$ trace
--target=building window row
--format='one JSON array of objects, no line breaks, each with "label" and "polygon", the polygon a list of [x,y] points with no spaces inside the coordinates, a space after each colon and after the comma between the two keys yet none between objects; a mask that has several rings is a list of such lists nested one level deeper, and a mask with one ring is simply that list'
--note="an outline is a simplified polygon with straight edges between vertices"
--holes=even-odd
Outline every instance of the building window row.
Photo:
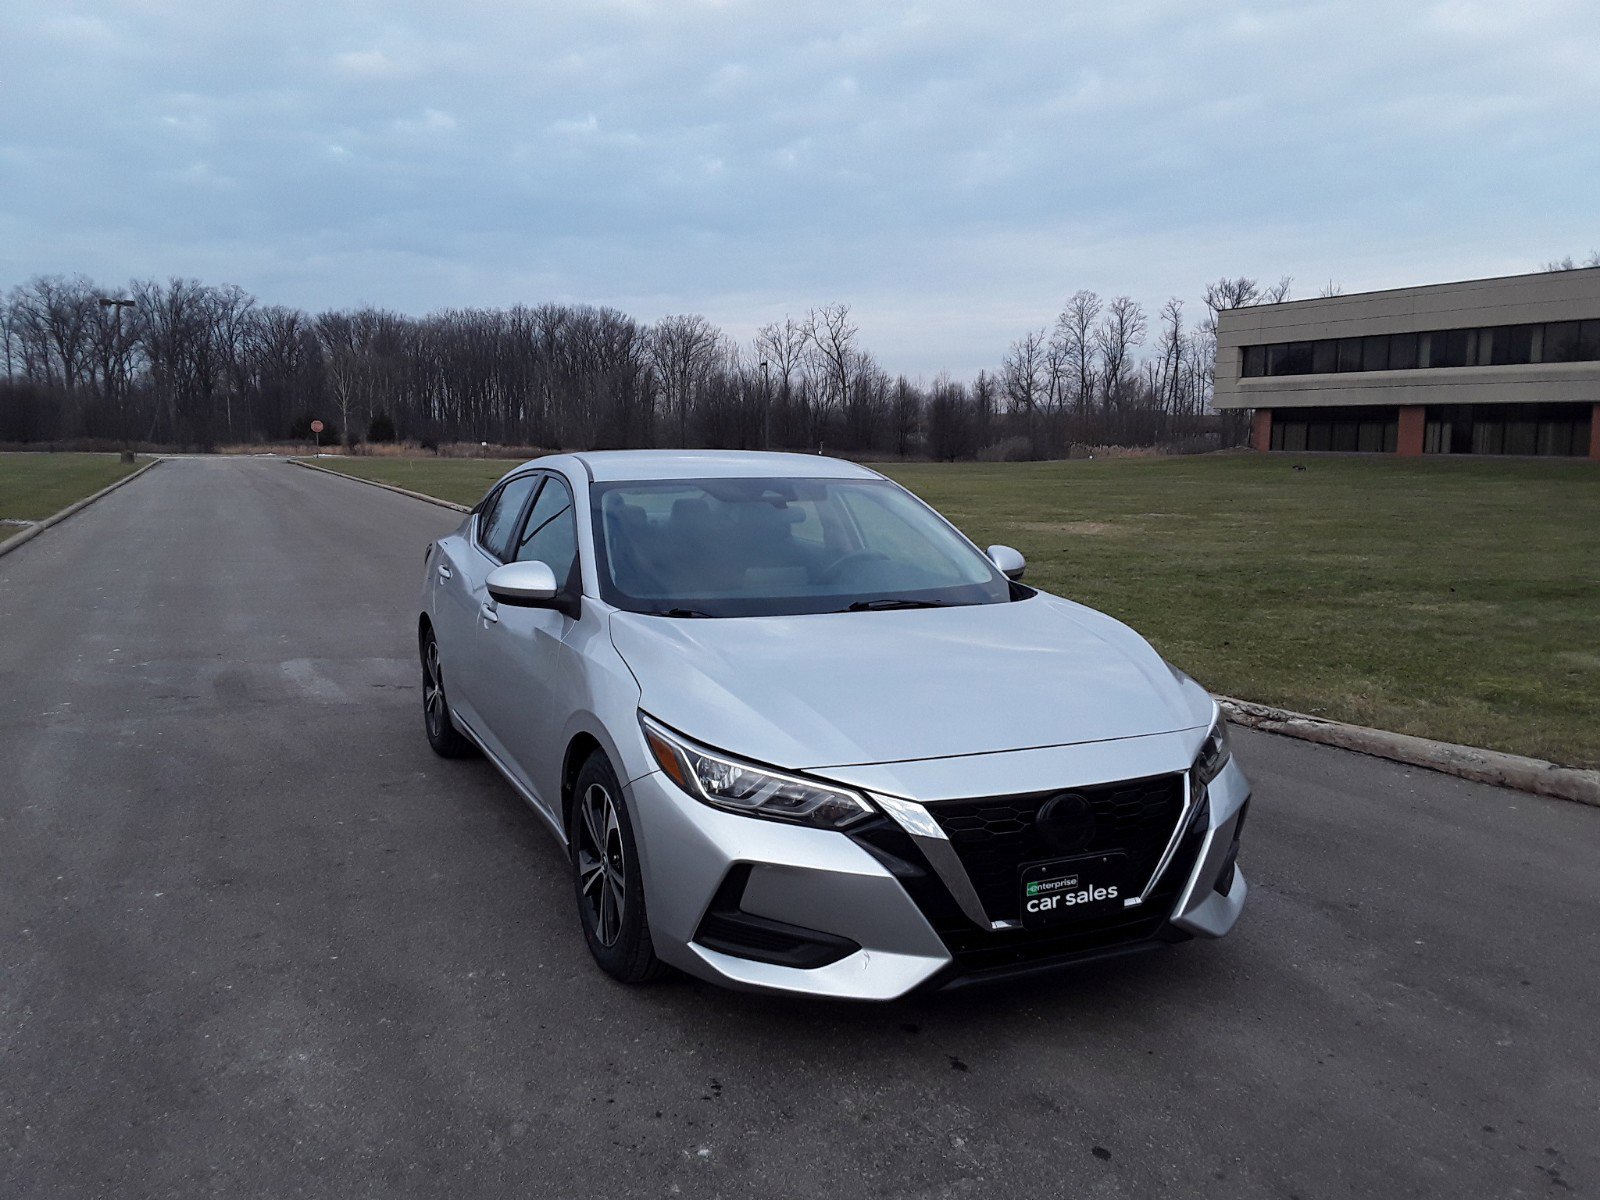
[{"label": "building window row", "polygon": [[1583,456],[1589,449],[1591,417],[1590,406],[1563,404],[1490,404],[1427,406],[1423,453],[1558,456]]},{"label": "building window row", "polygon": [[[1593,406],[1586,403],[1538,403],[1530,404],[1490,404],[1434,405],[1425,407],[1422,449],[1425,454],[1475,454],[1577,457],[1589,452]],[[1346,407],[1273,409],[1271,419],[1270,449],[1291,452],[1396,452],[1399,410],[1397,406],[1350,406]]]},{"label": "building window row", "polygon": [[1271,449],[1281,451],[1394,453],[1397,443],[1398,411],[1396,407],[1330,407],[1309,409],[1275,409],[1271,427]]},{"label": "building window row", "polygon": [[1242,374],[1245,378],[1432,368],[1600,361],[1600,319],[1373,335],[1245,346],[1242,355]]}]

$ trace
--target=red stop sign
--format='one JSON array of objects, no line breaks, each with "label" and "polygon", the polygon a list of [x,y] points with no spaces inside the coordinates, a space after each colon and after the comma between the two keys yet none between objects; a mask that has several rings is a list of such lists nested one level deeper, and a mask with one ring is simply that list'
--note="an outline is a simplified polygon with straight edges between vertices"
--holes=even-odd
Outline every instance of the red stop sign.
[{"label": "red stop sign", "polygon": [[320,434],[325,428],[324,423],[319,419],[311,421],[310,428],[313,433]]}]

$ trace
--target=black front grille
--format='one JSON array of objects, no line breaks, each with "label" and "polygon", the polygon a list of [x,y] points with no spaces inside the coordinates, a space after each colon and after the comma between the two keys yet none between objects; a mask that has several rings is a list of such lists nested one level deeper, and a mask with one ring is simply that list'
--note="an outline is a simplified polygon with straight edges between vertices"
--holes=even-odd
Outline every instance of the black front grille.
[{"label": "black front grille", "polygon": [[1187,940],[1188,935],[1167,924],[1180,893],[1195,866],[1208,825],[1208,803],[1203,797],[1189,819],[1189,824],[1169,866],[1143,905],[1044,929],[979,930],[969,922],[947,922],[938,930],[954,958],[954,968],[962,980],[992,979],[1151,946],[1167,941]]},{"label": "black front grille", "polygon": [[979,928],[965,915],[904,829],[881,817],[853,828],[848,835],[897,877],[950,951],[953,962],[933,986],[947,987],[1007,978],[1187,939],[1188,935],[1168,924],[1179,895],[1195,866],[1208,826],[1208,803],[1202,794],[1170,864],[1143,905],[1040,930]]},{"label": "black front grille", "polygon": [[1067,849],[1049,840],[1036,821],[1040,808],[1061,789],[1021,795],[931,803],[927,806],[956,850],[991,920],[1016,920],[1019,916],[1018,868],[1024,864],[1092,853],[1121,851],[1127,854],[1128,886],[1143,889],[1169,842],[1183,810],[1183,775],[1175,774],[1071,790],[1087,800],[1094,819],[1087,839]]}]

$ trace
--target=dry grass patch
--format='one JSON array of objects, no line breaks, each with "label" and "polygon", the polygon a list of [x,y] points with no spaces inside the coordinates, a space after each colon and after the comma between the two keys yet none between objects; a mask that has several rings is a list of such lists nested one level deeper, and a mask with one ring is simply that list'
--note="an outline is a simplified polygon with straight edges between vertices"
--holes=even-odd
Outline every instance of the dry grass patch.
[{"label": "dry grass patch", "polygon": [[1060,533],[1072,535],[1095,536],[1116,532],[1111,523],[1095,521],[1073,521],[1071,522],[1017,522],[1014,527],[1031,532],[1046,533]]}]

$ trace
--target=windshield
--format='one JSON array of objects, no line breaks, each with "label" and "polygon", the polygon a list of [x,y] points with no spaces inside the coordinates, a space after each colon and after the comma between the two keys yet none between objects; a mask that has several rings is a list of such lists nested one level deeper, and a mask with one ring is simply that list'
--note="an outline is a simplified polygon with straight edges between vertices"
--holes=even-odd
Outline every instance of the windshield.
[{"label": "windshield", "polygon": [[601,592],[606,602],[630,611],[685,617],[730,617],[838,612],[852,609],[984,604],[1013,599],[1013,585],[949,525],[898,486],[886,480],[781,478],[634,481],[594,484],[591,489]]}]

